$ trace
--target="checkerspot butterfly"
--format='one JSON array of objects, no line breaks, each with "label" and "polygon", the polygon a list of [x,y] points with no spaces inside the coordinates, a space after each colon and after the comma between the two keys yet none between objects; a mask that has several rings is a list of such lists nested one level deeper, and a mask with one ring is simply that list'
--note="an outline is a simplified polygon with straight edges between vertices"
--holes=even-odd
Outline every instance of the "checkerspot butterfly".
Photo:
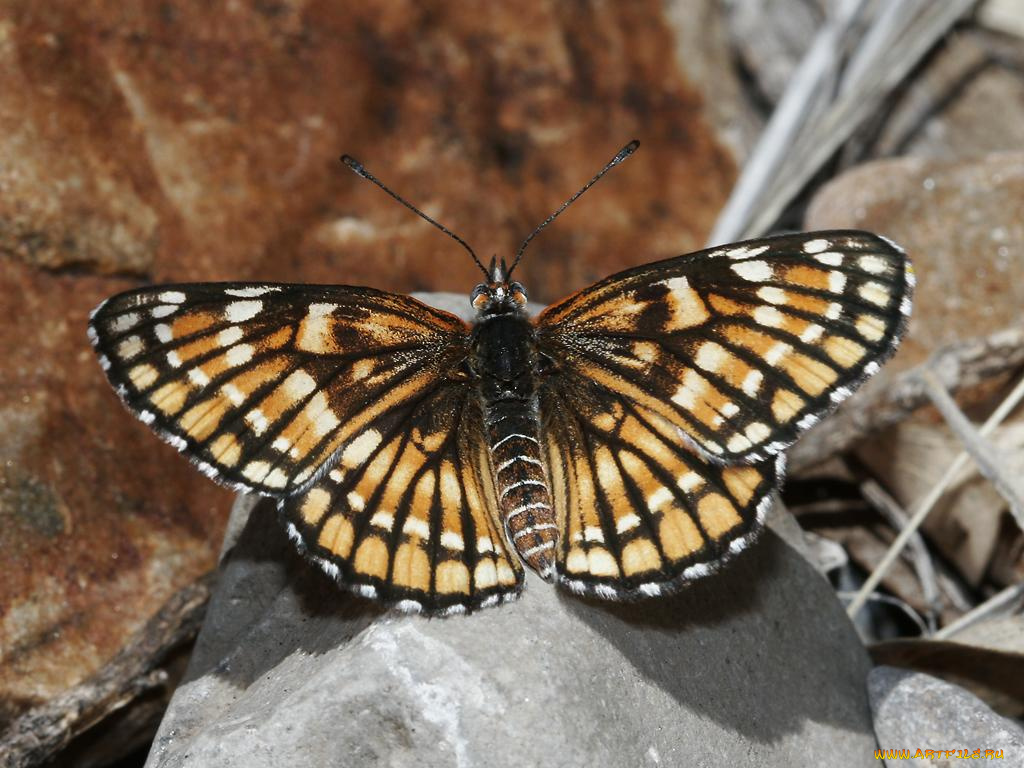
[{"label": "checkerspot butterfly", "polygon": [[[779,236],[733,244],[628,269],[556,303],[531,320],[525,310],[527,291],[510,277],[529,240],[602,175],[637,148],[634,141],[525,240],[510,268],[502,261],[485,269],[466,243],[428,218],[467,248],[486,276],[470,297],[477,316],[471,325],[409,297],[361,287],[248,283],[166,285],[129,291],[103,302],[92,315],[89,333],[109,380],[130,410],[217,481],[236,489],[277,498],[284,526],[307,557],[351,591],[411,610],[441,615],[469,611],[516,596],[523,586],[523,564],[575,592],[622,600],[664,594],[709,572],[752,540],[783,474],[783,450],[847,396],[894,351],[909,315],[913,275],[903,251],[882,237],[855,230]],[[393,194],[349,157],[351,168]]]}]

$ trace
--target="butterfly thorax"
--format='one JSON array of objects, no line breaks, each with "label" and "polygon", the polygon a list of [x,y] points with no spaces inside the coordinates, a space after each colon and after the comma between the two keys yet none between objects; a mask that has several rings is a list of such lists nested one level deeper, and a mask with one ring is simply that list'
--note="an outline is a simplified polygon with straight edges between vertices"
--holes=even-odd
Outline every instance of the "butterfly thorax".
[{"label": "butterfly thorax", "polygon": [[489,301],[485,312],[479,307],[472,338],[472,365],[484,414],[500,513],[509,538],[522,558],[546,579],[553,578],[555,546],[557,535],[546,470],[541,451],[541,438],[536,377],[538,355],[534,328],[521,305],[511,302],[505,306]]}]

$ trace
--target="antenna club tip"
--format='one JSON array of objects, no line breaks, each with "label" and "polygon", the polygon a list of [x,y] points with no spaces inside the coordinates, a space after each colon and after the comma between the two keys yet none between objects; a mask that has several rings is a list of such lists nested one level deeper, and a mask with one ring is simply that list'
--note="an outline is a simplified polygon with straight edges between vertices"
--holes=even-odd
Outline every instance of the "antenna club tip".
[{"label": "antenna club tip", "polygon": [[358,174],[362,176],[365,172],[363,165],[357,160],[348,154],[344,154],[340,157],[340,161]]},{"label": "antenna club tip", "polygon": [[620,163],[630,156],[638,149],[640,144],[639,140],[634,139],[622,148],[616,156],[613,161],[616,164]]}]

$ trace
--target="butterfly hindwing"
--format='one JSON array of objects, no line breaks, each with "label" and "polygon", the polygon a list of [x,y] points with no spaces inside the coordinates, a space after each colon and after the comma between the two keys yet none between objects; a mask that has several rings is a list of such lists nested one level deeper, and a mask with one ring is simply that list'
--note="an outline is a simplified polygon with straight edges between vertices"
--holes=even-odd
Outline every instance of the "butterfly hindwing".
[{"label": "butterfly hindwing", "polygon": [[522,567],[507,542],[498,517],[480,407],[475,397],[464,386],[440,385],[409,411],[377,422],[373,428],[355,437],[341,452],[340,461],[306,493],[279,501],[279,508],[291,535],[300,542],[307,555],[345,586],[357,592],[417,612],[444,614],[472,610],[516,596],[522,588]]},{"label": "butterfly hindwing", "polygon": [[676,425],[708,458],[720,463],[755,462],[781,452],[870,375],[894,350],[909,314],[913,277],[906,255],[889,241],[866,232],[832,231],[769,238],[720,247],[631,269],[613,276],[546,309],[536,321],[541,349],[558,366],[571,370]]},{"label": "butterfly hindwing", "polygon": [[377,420],[405,410],[467,355],[468,328],[459,319],[410,298],[359,287],[249,284],[191,284],[128,291],[105,302],[93,313],[89,331],[107,376],[129,408],[212,477],[229,486],[279,497],[299,492],[331,464],[338,452]]},{"label": "butterfly hindwing", "polygon": [[759,529],[782,470],[782,459],[769,459],[753,464],[728,467],[709,462],[681,439],[678,429],[666,420],[618,394],[569,372],[549,377],[542,390],[541,409],[546,426],[548,463],[560,532],[557,560],[558,580],[574,591],[615,599],[632,599],[668,593],[689,581],[712,572],[728,556],[743,549]]}]

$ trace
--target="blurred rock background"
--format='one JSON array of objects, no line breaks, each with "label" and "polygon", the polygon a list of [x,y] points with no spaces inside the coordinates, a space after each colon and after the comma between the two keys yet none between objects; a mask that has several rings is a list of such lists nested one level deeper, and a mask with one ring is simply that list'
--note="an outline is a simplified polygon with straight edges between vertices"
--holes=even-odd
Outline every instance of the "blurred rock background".
[{"label": "blurred rock background", "polygon": [[[183,671],[206,603],[231,500],[121,409],[97,367],[83,331],[89,310],[111,293],[150,282],[245,279],[364,284],[395,291],[469,291],[476,270],[458,247],[339,165],[337,155],[351,153],[402,194],[466,238],[483,255],[504,255],[630,138],[640,138],[642,150],[539,238],[521,272],[533,300],[546,303],[625,267],[697,249],[708,240],[767,123],[824,28],[857,8],[831,60],[845,66],[885,7],[915,3],[737,0],[610,3],[364,2],[109,3],[8,0],[0,6],[0,627],[0,759],[15,765],[141,765],[164,708]],[[825,161],[814,165],[767,229],[853,227],[876,230],[902,243],[914,259],[920,282],[910,336],[882,377],[796,449],[786,500],[813,542],[809,554],[842,595],[861,586],[918,502],[962,448],[914,378],[928,360],[953,360],[939,375],[970,420],[983,421],[1021,375],[1024,242],[1024,10],[1012,0],[965,3],[958,18],[899,43],[928,42]],[[999,622],[1018,623],[1024,542],[1006,494],[970,467],[963,470],[857,620],[866,641],[933,636],[999,594]],[[1007,631],[967,644],[995,670],[971,689],[1012,717],[1024,712],[1020,690],[992,684],[1020,663],[1021,644]],[[1013,416],[990,437],[1005,472],[1020,477],[1024,442]],[[938,651],[878,647],[875,660],[902,665]],[[982,665],[944,647],[946,664],[961,681]],[[885,504],[864,487],[869,481],[885,489]]]}]

